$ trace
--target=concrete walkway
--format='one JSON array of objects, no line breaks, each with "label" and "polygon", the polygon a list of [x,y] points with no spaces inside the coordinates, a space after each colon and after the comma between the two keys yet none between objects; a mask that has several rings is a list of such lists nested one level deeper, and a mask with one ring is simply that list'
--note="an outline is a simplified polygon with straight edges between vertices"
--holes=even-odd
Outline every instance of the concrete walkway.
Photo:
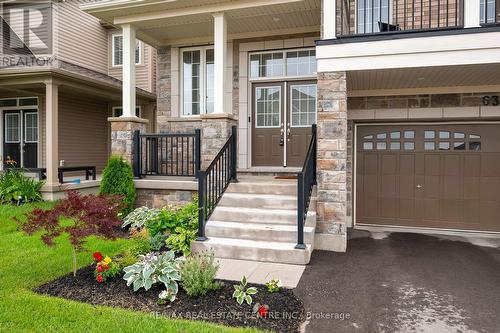
[{"label": "concrete walkway", "polygon": [[246,276],[248,281],[252,283],[263,284],[272,279],[280,279],[283,287],[292,288],[296,287],[304,271],[305,266],[254,261],[241,260],[217,258],[216,260],[219,262],[219,269],[216,278],[224,280],[240,281],[243,276]]},{"label": "concrete walkway", "polygon": [[347,253],[338,253],[315,251],[295,292],[303,301],[310,318],[304,325],[303,330],[310,333],[333,332],[426,332],[433,333],[478,332],[500,332],[500,250],[496,248],[479,247],[468,243],[441,239],[429,236],[412,234],[391,234],[388,238],[377,240],[368,237],[349,240]]}]

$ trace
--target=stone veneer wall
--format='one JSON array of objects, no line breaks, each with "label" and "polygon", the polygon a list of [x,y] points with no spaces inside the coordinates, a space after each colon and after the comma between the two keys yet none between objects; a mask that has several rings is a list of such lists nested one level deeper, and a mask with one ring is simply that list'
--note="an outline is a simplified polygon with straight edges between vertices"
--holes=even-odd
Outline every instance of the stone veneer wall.
[{"label": "stone veneer wall", "polygon": [[116,118],[108,118],[111,124],[111,155],[118,155],[123,157],[128,162],[133,165],[133,135],[134,131],[138,130],[144,132],[146,128],[147,121],[137,118],[137,119],[118,117]]},{"label": "stone veneer wall", "polygon": [[138,207],[145,206],[151,208],[161,208],[170,205],[174,205],[174,206],[187,204],[192,201],[194,197],[197,192],[193,190],[180,190],[158,189],[145,189],[137,188],[136,191],[137,198],[136,199],[135,206]]},{"label": "stone veneer wall", "polygon": [[171,47],[160,47],[157,51],[157,109],[156,116],[157,132],[167,132],[171,129],[168,121],[171,117],[171,86],[172,82],[171,75]]},{"label": "stone veneer wall", "polygon": [[318,77],[318,148],[317,175],[318,179],[317,192],[317,223],[315,241],[315,248],[319,249],[339,251],[345,251],[347,242],[346,225],[347,176],[346,172],[347,158],[347,105],[346,72],[319,72]]}]

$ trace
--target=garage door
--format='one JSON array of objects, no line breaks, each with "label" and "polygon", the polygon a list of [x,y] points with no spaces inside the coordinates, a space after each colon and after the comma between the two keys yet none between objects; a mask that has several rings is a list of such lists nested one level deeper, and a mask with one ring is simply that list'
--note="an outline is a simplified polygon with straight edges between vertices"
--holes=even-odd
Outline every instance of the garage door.
[{"label": "garage door", "polygon": [[447,124],[445,125],[416,125],[358,126],[356,146],[356,224],[403,226],[500,232],[500,124]]}]

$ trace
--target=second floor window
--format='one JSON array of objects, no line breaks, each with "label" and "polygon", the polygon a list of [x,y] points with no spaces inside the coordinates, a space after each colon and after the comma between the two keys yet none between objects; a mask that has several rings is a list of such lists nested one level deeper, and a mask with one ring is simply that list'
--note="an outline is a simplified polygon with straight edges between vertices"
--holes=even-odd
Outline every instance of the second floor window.
[{"label": "second floor window", "polygon": [[[496,8],[496,4],[495,0],[480,0],[480,20],[481,24],[484,24],[495,23],[497,20],[495,16],[497,13]],[[500,13],[498,13],[499,17],[500,19]]]},{"label": "second floor window", "polygon": [[182,86],[182,108],[184,116],[189,116],[215,112],[214,111],[214,51],[211,47],[203,47],[199,48],[191,48],[182,50],[181,54]]},{"label": "second floor window", "polygon": [[357,33],[372,33],[376,32],[394,30],[389,24],[389,0],[357,0]]},{"label": "second floor window", "polygon": [[[113,35],[112,38],[112,65],[115,66],[122,66],[123,64],[123,36],[121,35]],[[137,40],[136,45],[135,56],[136,64],[141,64],[141,42]]]}]

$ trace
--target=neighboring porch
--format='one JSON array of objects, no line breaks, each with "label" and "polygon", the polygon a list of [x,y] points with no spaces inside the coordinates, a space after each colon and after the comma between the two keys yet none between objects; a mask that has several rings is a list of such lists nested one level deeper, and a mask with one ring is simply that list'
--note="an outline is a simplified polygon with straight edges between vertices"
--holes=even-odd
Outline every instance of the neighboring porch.
[{"label": "neighboring porch", "polygon": [[[64,75],[49,72],[43,73],[15,73],[9,74],[4,71],[0,77],[1,154],[2,158],[1,169],[5,168],[9,159],[12,166],[25,169],[28,175],[45,180],[45,184],[42,190],[45,198],[50,199],[61,197],[63,189],[76,188],[88,192],[96,192],[99,185],[100,175],[106,164],[111,151],[111,134],[108,120],[121,104],[119,86],[79,78],[79,80],[71,79]],[[153,120],[154,95],[141,92],[139,98],[142,116]]]}]

